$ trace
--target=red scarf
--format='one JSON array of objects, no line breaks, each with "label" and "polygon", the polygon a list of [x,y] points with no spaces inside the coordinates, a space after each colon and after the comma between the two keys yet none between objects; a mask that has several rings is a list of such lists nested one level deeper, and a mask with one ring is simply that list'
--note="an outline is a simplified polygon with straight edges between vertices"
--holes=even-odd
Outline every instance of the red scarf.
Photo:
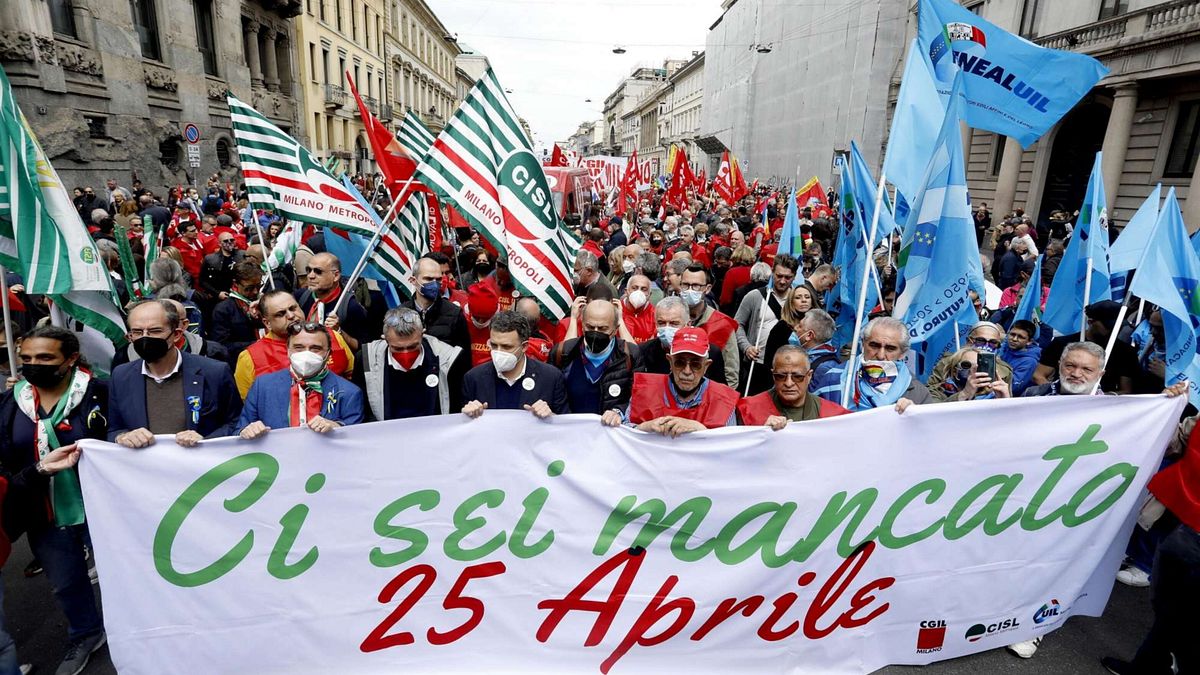
[{"label": "red scarf", "polygon": [[315,292],[313,294],[314,302],[309,311],[307,317],[307,321],[315,321],[321,306],[332,303],[336,304],[337,299],[339,298],[342,291],[340,284],[332,290],[326,298],[322,299],[317,296]]},{"label": "red scarf", "polygon": [[[320,374],[307,380],[299,379],[293,371],[291,375],[293,384],[289,401],[289,426],[294,427],[304,426],[312,419],[320,415],[323,399],[321,382],[328,371],[324,369]],[[303,390],[305,398],[304,410],[300,410],[299,399]]]}]

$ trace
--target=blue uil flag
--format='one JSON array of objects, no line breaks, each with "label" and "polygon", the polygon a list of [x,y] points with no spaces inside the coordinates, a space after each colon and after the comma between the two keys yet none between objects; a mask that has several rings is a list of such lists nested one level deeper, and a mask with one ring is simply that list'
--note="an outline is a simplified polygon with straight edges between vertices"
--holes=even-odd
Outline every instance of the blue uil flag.
[{"label": "blue uil flag", "polygon": [[1076,104],[1109,71],[1095,59],[1085,55],[1039,47],[990,23],[951,0],[921,0],[919,4],[917,44],[933,75],[938,90],[943,99],[948,95],[956,73],[962,72],[966,104],[963,116],[968,125],[1013,137],[1026,148],[1040,137]]}]

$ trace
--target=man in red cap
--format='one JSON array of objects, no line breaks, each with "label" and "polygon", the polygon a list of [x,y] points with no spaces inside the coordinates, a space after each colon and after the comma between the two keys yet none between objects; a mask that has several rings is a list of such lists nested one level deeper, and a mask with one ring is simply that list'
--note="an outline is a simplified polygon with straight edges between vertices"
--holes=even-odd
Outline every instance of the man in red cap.
[{"label": "man in red cap", "polygon": [[[708,336],[702,328],[687,327],[677,330],[671,345],[669,375],[642,373],[634,373],[631,397],[626,420],[641,430],[655,432],[674,437],[690,432],[727,426],[733,422],[735,409],[740,397],[736,390],[723,384],[709,380],[704,375],[710,364]],[[608,426],[619,426],[623,421],[619,412],[610,409],[602,415],[602,423]]]},{"label": "man in red cap", "polygon": [[775,385],[769,390],[753,396],[744,398],[736,405],[741,424],[749,426],[768,426],[777,431],[782,429],[790,422],[806,421],[847,414],[851,412],[837,404],[808,393],[808,385],[811,379],[812,370],[807,352],[798,346],[784,345],[778,349],[774,355],[770,373]]},{"label": "man in red cap", "polygon": [[485,283],[481,282],[473,285],[468,289],[468,301],[464,313],[467,319],[467,329],[470,336],[470,349],[472,366],[477,366],[490,361],[490,349],[488,345],[490,334],[490,322],[498,310],[498,297],[493,287]]}]

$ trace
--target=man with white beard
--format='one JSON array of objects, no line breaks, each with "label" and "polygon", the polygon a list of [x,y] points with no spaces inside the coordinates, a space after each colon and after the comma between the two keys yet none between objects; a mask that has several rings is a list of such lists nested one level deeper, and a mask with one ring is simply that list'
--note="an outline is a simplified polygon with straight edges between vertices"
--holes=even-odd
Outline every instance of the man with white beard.
[{"label": "man with white beard", "polygon": [[1103,376],[1105,355],[1103,348],[1094,342],[1073,342],[1065,347],[1059,362],[1057,379],[1042,385],[1029,387],[1022,396],[1088,395],[1096,388],[1096,393],[1102,393],[1096,386]]}]

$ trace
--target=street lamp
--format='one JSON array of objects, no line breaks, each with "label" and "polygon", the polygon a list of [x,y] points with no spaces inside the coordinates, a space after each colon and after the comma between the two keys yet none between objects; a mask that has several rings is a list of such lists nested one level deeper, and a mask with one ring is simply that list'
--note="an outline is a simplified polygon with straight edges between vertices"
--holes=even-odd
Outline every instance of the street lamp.
[{"label": "street lamp", "polygon": [[626,49],[621,45],[617,45],[612,48],[612,53],[620,55],[626,53]]}]

